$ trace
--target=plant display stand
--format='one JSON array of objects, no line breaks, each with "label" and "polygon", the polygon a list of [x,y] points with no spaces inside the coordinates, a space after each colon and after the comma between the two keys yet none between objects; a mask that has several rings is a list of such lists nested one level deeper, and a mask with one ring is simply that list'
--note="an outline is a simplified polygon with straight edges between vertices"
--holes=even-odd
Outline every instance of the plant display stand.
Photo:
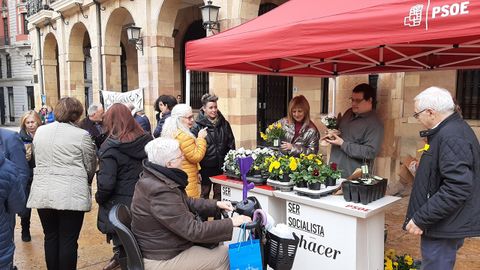
[{"label": "plant display stand", "polygon": [[341,185],[330,186],[326,187],[322,183],[321,189],[319,190],[314,190],[304,187],[298,187],[296,185],[293,189],[298,195],[310,197],[310,198],[317,199],[321,197],[322,196],[328,195],[334,192]]},{"label": "plant display stand", "polygon": [[267,185],[272,186],[274,189],[282,191],[292,191],[295,185],[293,181],[285,182],[280,181],[271,179],[267,179]]}]

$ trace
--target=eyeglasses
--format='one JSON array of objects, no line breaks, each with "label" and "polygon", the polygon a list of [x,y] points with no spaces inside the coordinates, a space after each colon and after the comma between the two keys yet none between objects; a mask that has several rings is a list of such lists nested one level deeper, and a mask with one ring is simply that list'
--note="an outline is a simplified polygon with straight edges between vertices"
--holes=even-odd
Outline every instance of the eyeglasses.
[{"label": "eyeglasses", "polygon": [[419,115],[423,112],[427,110],[428,109],[424,109],[420,111],[413,114],[413,117],[416,119],[418,119]]},{"label": "eyeglasses", "polygon": [[353,103],[359,104],[360,103],[364,101],[366,99],[359,99],[349,98],[349,100]]},{"label": "eyeglasses", "polygon": [[190,116],[182,116],[181,118],[187,119],[191,121],[194,120],[194,116],[192,115]]},{"label": "eyeglasses", "polygon": [[170,160],[169,162],[171,162],[179,159],[183,159],[183,154],[179,154],[181,155],[177,157]]}]

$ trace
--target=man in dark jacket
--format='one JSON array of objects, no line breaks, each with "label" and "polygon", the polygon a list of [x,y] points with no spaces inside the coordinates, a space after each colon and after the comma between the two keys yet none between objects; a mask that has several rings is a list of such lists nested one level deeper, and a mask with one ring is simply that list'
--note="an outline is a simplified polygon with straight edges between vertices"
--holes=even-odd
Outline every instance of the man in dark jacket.
[{"label": "man in dark jacket", "polygon": [[15,246],[13,241],[14,235],[14,224],[15,213],[20,213],[25,209],[26,201],[25,194],[19,173],[14,163],[6,158],[4,152],[0,150],[0,269],[13,269],[13,258]]},{"label": "man in dark jacket", "polygon": [[462,246],[465,237],[480,236],[480,181],[480,148],[478,140],[470,126],[454,111],[455,106],[451,96],[447,90],[436,87],[430,87],[415,97],[415,112],[413,116],[428,130],[420,131],[420,136],[426,138],[426,145],[419,151],[423,152],[417,171],[404,226],[407,231],[415,235],[421,235],[422,269],[427,270],[450,270],[454,268],[457,250]]},{"label": "man in dark jacket", "polygon": [[[207,135],[206,139],[207,143],[207,150],[205,155],[200,164],[201,168],[200,173],[202,178],[201,193],[201,197],[207,199],[209,196],[212,184],[209,177],[222,174],[222,168],[226,154],[231,150],[235,149],[235,139],[230,124],[223,116],[218,109],[217,104],[218,98],[216,95],[204,94],[201,99],[203,105],[196,120],[195,126],[192,128],[192,132],[196,137],[200,130],[206,127],[207,129]],[[216,201],[221,199],[221,194],[220,185],[217,184],[213,184],[214,193],[213,197]]]},{"label": "man in dark jacket", "polygon": [[87,131],[88,131],[98,150],[103,142],[106,138],[106,134],[103,134],[102,127],[102,121],[104,112],[103,105],[96,103],[92,103],[89,107],[87,111],[88,117],[84,118],[79,124],[79,127]]}]

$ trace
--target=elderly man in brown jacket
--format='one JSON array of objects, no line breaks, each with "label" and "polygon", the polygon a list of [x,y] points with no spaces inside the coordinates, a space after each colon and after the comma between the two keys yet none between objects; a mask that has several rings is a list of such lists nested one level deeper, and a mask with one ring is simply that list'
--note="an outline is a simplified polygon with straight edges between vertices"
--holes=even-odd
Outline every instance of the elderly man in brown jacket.
[{"label": "elderly man in brown jacket", "polygon": [[176,140],[168,138],[158,138],[146,145],[145,150],[148,156],[148,161],[143,162],[144,170],[136,186],[131,207],[132,217],[132,229],[143,255],[145,269],[181,269],[185,270],[216,269],[229,269],[228,247],[221,245],[212,249],[199,246],[231,240],[233,227],[251,221],[249,217],[241,215],[221,220],[202,221],[198,215],[206,214],[213,217],[219,209],[233,210],[231,202],[219,201],[188,197],[185,191],[188,182],[186,173],[179,169],[183,159],[183,155]]}]

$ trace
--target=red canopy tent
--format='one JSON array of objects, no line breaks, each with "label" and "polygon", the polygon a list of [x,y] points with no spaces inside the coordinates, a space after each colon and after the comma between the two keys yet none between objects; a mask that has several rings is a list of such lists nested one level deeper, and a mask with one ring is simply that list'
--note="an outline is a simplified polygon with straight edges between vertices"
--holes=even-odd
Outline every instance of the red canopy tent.
[{"label": "red canopy tent", "polygon": [[473,0],[460,2],[441,0],[342,0],[330,1],[308,0],[292,0],[259,17],[239,26],[209,37],[187,43],[186,52],[186,69],[208,71],[280,75],[303,76],[320,76],[329,77],[349,74],[427,70],[438,69],[460,69],[480,67],[480,1]]}]

